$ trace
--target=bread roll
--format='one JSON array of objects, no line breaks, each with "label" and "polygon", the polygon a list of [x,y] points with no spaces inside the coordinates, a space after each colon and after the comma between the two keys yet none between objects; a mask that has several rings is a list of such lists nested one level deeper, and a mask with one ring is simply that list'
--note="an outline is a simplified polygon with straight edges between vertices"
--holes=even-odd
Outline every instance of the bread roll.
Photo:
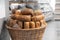
[{"label": "bread roll", "polygon": [[13,20],[13,25],[17,24],[17,20]]},{"label": "bread roll", "polygon": [[36,28],[40,28],[40,22],[38,21],[39,22],[35,22]]},{"label": "bread roll", "polygon": [[12,9],[12,14],[15,14],[16,9]]},{"label": "bread roll", "polygon": [[47,24],[45,20],[41,20],[41,24],[42,23],[47,26]]},{"label": "bread roll", "polygon": [[34,16],[32,17],[32,21],[39,21],[45,18],[44,17],[43,15],[37,15],[39,16]]},{"label": "bread roll", "polygon": [[32,20],[32,21],[36,21],[37,20],[35,15],[34,17],[33,15]]},{"label": "bread roll", "polygon": [[43,20],[44,19],[44,15],[41,15],[37,17],[40,17],[40,20]]},{"label": "bread roll", "polygon": [[33,15],[42,15],[42,11],[40,10],[35,10]]},{"label": "bread roll", "polygon": [[14,15],[15,19],[17,19],[18,20],[20,16],[21,15],[15,15],[15,17]]},{"label": "bread roll", "polygon": [[9,16],[13,19],[16,19],[15,15],[16,16],[15,14],[11,14],[11,16]]},{"label": "bread roll", "polygon": [[23,22],[19,21],[18,20],[18,24],[21,29],[23,28]]},{"label": "bread roll", "polygon": [[17,23],[13,25],[13,28],[17,28],[20,29],[19,25]]},{"label": "bread roll", "polygon": [[35,28],[35,22],[30,22],[30,28]]},{"label": "bread roll", "polygon": [[29,29],[30,25],[29,27],[29,22],[24,22],[24,29]]},{"label": "bread roll", "polygon": [[31,21],[31,16],[29,15],[17,15],[16,18],[17,20],[24,21]]},{"label": "bread roll", "polygon": [[13,23],[13,28],[17,28],[20,29],[19,25],[17,24],[17,20],[14,20]]},{"label": "bread roll", "polygon": [[8,17],[7,21],[6,19],[6,25],[9,26],[10,24],[11,17]]},{"label": "bread roll", "polygon": [[26,8],[21,11],[22,15],[33,15],[33,10],[28,8]]},{"label": "bread roll", "polygon": [[21,10],[16,10],[15,13],[17,15],[21,15]]},{"label": "bread roll", "polygon": [[8,23],[8,26],[13,27],[13,21],[15,20],[11,19],[10,19]]}]

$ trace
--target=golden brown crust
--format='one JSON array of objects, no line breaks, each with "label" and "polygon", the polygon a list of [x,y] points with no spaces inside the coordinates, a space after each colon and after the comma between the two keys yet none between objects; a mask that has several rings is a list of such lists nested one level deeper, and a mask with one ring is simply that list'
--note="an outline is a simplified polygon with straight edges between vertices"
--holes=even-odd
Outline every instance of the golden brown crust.
[{"label": "golden brown crust", "polygon": [[21,15],[21,10],[16,10],[15,13],[17,15]]},{"label": "golden brown crust", "polygon": [[47,22],[46,24],[45,20],[41,20],[42,27],[43,26],[47,26]]},{"label": "golden brown crust", "polygon": [[36,15],[34,16],[38,15],[42,15],[42,11],[40,10],[35,10],[33,15]]},{"label": "golden brown crust", "polygon": [[30,25],[29,27],[29,22],[24,22],[24,29],[29,29]]},{"label": "golden brown crust", "polygon": [[41,26],[40,27],[40,22],[38,21],[39,22],[35,22],[36,28],[40,28]]},{"label": "golden brown crust", "polygon": [[18,20],[18,24],[21,29],[23,28],[23,22],[19,21]]},{"label": "golden brown crust", "polygon": [[12,14],[15,14],[16,9],[12,9]]},{"label": "golden brown crust", "polygon": [[34,16],[32,17],[32,21],[39,21],[44,19],[44,16],[42,15],[37,15],[39,16]]},{"label": "golden brown crust", "polygon": [[35,22],[30,22],[30,26],[31,28],[35,28]]},{"label": "golden brown crust", "polygon": [[16,19],[22,21],[31,21],[31,16],[29,15],[17,15]]},{"label": "golden brown crust", "polygon": [[[9,20],[7,25],[14,28],[25,29],[27,29],[32,28],[32,29],[36,28],[40,28],[42,26],[43,27],[47,25],[47,24],[44,19],[44,15],[43,15],[41,10],[35,10],[35,11],[31,9],[27,8],[26,8],[22,10],[13,10],[13,15],[12,13],[10,17],[12,18]],[[15,12],[15,13],[14,14],[14,12]]]},{"label": "golden brown crust", "polygon": [[9,22],[8,22],[10,27],[13,27],[14,23],[14,20],[12,19],[10,19]]},{"label": "golden brown crust", "polygon": [[33,10],[31,9],[26,8],[21,11],[22,15],[32,15],[33,14]]}]

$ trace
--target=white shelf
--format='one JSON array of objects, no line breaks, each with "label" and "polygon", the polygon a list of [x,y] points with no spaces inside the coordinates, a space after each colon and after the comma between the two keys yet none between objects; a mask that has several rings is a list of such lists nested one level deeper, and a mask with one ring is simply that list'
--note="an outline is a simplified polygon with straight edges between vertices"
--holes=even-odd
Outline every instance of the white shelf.
[{"label": "white shelf", "polygon": [[55,7],[60,7],[60,5],[55,5]]},{"label": "white shelf", "polygon": [[56,4],[60,4],[60,2],[56,2]]},{"label": "white shelf", "polygon": [[60,19],[60,15],[56,15],[54,16],[55,18],[53,19]]},{"label": "white shelf", "polygon": [[60,12],[55,12],[54,14],[56,15],[60,15]]},{"label": "white shelf", "polygon": [[55,12],[60,12],[60,10],[56,10],[55,8]]},{"label": "white shelf", "polygon": [[56,2],[60,2],[60,0],[56,0]]},{"label": "white shelf", "polygon": [[40,2],[40,4],[50,4],[47,2],[48,3],[44,2]]},{"label": "white shelf", "polygon": [[59,19],[60,21],[60,18],[56,17],[53,19]]},{"label": "white shelf", "polygon": [[60,9],[59,5],[58,7],[55,7],[55,10],[60,10]]}]

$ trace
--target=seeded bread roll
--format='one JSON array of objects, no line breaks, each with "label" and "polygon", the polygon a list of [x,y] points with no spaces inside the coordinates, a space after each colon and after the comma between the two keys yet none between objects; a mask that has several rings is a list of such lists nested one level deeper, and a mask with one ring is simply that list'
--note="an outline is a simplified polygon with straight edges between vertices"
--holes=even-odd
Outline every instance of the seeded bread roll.
[{"label": "seeded bread roll", "polygon": [[26,8],[21,11],[22,15],[33,15],[33,10],[28,8]]},{"label": "seeded bread roll", "polygon": [[30,28],[35,28],[35,22],[30,22]]},{"label": "seeded bread roll", "polygon": [[22,21],[31,21],[31,16],[29,15],[16,15],[16,19]]},{"label": "seeded bread roll", "polygon": [[40,10],[35,10],[33,15],[42,15],[42,11]]},{"label": "seeded bread roll", "polygon": [[37,22],[35,22],[36,28],[40,28],[41,26],[39,25],[41,25],[39,21]]},{"label": "seeded bread roll", "polygon": [[39,21],[44,19],[44,16],[42,15],[37,15],[39,16],[34,16],[32,17],[32,21]]},{"label": "seeded bread roll", "polygon": [[29,22],[24,22],[24,29],[29,29],[30,25],[29,27]]}]

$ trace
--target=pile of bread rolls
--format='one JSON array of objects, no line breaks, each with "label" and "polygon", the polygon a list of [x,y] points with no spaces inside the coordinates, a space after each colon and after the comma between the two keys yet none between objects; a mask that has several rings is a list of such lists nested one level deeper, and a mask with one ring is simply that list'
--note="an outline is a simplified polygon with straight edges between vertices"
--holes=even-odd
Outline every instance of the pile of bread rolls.
[{"label": "pile of bread rolls", "polygon": [[8,19],[7,24],[9,27],[22,29],[29,29],[34,28],[32,29],[37,28],[38,28],[46,26],[47,24],[44,19],[44,15],[43,15],[41,10],[34,10],[27,8],[25,8],[21,10],[16,10],[12,11],[12,13],[9,20]]}]

